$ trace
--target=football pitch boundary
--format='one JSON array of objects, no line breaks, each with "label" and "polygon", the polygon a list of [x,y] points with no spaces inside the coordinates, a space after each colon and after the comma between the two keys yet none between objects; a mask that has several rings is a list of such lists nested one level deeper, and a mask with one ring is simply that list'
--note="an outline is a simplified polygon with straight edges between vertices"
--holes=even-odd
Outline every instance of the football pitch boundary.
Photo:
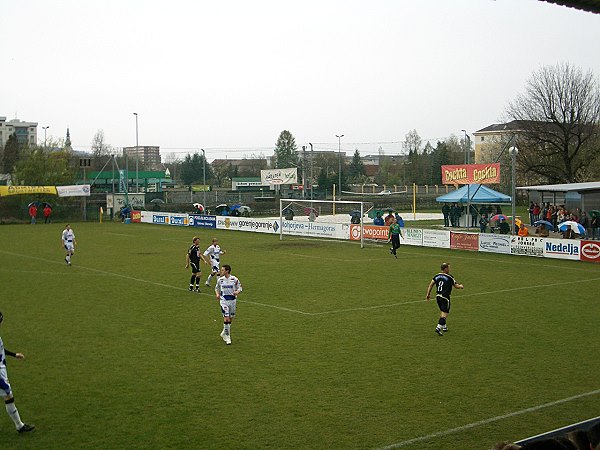
[{"label": "football pitch boundary", "polygon": [[520,415],[538,411],[550,407],[587,397],[600,394],[600,389],[595,390],[565,398],[551,402],[493,417],[461,426],[430,434],[399,442],[382,447],[377,448],[377,450],[391,450],[404,447],[413,444],[456,433],[505,419],[515,417]]},{"label": "football pitch boundary", "polygon": [[[306,316],[322,316],[332,314],[338,314],[348,312],[363,311],[367,311],[412,304],[425,302],[424,299],[415,300],[360,307],[346,308],[334,310],[315,312],[309,312],[275,305],[271,305],[243,299],[242,303],[250,304],[283,311],[295,313]],[[600,277],[578,280],[559,282],[550,284],[532,285],[491,291],[462,294],[456,296],[457,300],[467,297],[487,296],[497,294],[558,286],[588,282],[600,281]],[[106,276],[112,276],[128,280],[176,290],[184,292],[190,292],[187,288],[167,284],[94,268],[75,265],[70,268],[76,270],[81,269],[85,270]],[[41,261],[62,266],[64,262],[60,262],[53,260],[39,257],[0,250],[0,253],[12,256]],[[209,293],[200,292],[199,295],[207,295],[212,297],[213,295]],[[60,272],[56,272],[57,276],[65,274]],[[52,274],[52,272],[44,272],[47,274]]]}]

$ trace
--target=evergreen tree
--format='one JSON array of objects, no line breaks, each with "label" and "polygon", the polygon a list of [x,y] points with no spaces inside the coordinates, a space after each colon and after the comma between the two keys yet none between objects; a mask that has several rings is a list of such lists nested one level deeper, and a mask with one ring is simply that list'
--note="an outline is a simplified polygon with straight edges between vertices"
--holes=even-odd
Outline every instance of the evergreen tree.
[{"label": "evergreen tree", "polygon": [[350,181],[362,182],[365,176],[364,164],[361,159],[358,149],[355,149],[353,156],[352,161],[348,168],[348,177]]},{"label": "evergreen tree", "polygon": [[16,164],[19,159],[21,147],[17,140],[16,136],[13,132],[9,137],[5,145],[3,159],[3,165],[2,165],[4,173],[12,173]]},{"label": "evergreen tree", "polygon": [[298,167],[298,156],[296,152],[297,148],[293,135],[287,130],[283,130],[280,134],[276,144],[276,147],[274,151],[275,168],[289,168]]}]

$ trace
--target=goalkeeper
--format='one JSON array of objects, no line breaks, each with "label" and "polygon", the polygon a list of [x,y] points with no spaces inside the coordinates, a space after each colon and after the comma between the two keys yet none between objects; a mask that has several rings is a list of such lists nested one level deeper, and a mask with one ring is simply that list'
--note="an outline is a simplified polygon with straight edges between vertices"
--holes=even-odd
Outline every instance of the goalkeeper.
[{"label": "goalkeeper", "polygon": [[390,253],[397,259],[397,250],[400,246],[400,237],[404,238],[402,231],[400,226],[395,218],[393,218],[391,223],[389,227],[389,237],[388,242],[392,242],[392,246],[390,249]]}]

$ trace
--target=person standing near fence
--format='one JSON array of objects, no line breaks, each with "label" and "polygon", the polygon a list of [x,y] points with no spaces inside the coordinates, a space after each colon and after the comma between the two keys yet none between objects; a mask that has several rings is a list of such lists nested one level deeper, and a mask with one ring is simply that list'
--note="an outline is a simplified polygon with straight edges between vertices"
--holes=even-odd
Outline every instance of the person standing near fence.
[{"label": "person standing near fence", "polygon": [[433,286],[436,286],[436,298],[438,306],[440,310],[440,316],[435,331],[439,336],[443,336],[443,332],[448,332],[447,323],[447,317],[450,311],[450,299],[453,286],[460,290],[465,287],[461,284],[457,283],[453,276],[450,273],[450,263],[441,263],[441,272],[435,275],[429,283],[426,294],[426,301],[430,301],[430,294]]},{"label": "person standing near fence", "polygon": [[390,249],[390,253],[397,259],[397,250],[400,246],[400,237],[404,238],[400,225],[397,222],[396,218],[394,217],[389,227],[389,237],[388,242],[392,242],[392,246]]},{"label": "person standing near fence", "polygon": [[74,250],[76,245],[75,235],[73,231],[68,223],[62,233],[61,242],[63,247],[66,251],[66,255],[65,260],[67,265],[71,266],[71,258],[74,254]]},{"label": "person standing near fence", "polygon": [[[0,336],[0,392],[4,399],[6,411],[14,423],[17,431],[19,433],[29,432],[34,430],[35,426],[24,423],[21,419],[18,411],[14,403],[14,399],[11,386],[8,379],[6,365],[6,356],[10,356],[20,360],[25,359],[25,356],[21,353],[12,352],[4,348],[4,344]],[[0,311],[0,325],[3,321],[3,315]]]}]

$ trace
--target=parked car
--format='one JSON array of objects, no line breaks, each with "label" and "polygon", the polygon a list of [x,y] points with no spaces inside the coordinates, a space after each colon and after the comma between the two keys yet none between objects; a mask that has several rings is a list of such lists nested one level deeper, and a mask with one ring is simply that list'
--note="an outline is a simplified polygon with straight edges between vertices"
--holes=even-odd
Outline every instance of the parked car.
[{"label": "parked car", "polygon": [[223,204],[219,204],[215,209],[215,214],[222,216],[240,216],[249,217],[252,211],[250,207],[248,206],[237,204],[231,205]]}]

